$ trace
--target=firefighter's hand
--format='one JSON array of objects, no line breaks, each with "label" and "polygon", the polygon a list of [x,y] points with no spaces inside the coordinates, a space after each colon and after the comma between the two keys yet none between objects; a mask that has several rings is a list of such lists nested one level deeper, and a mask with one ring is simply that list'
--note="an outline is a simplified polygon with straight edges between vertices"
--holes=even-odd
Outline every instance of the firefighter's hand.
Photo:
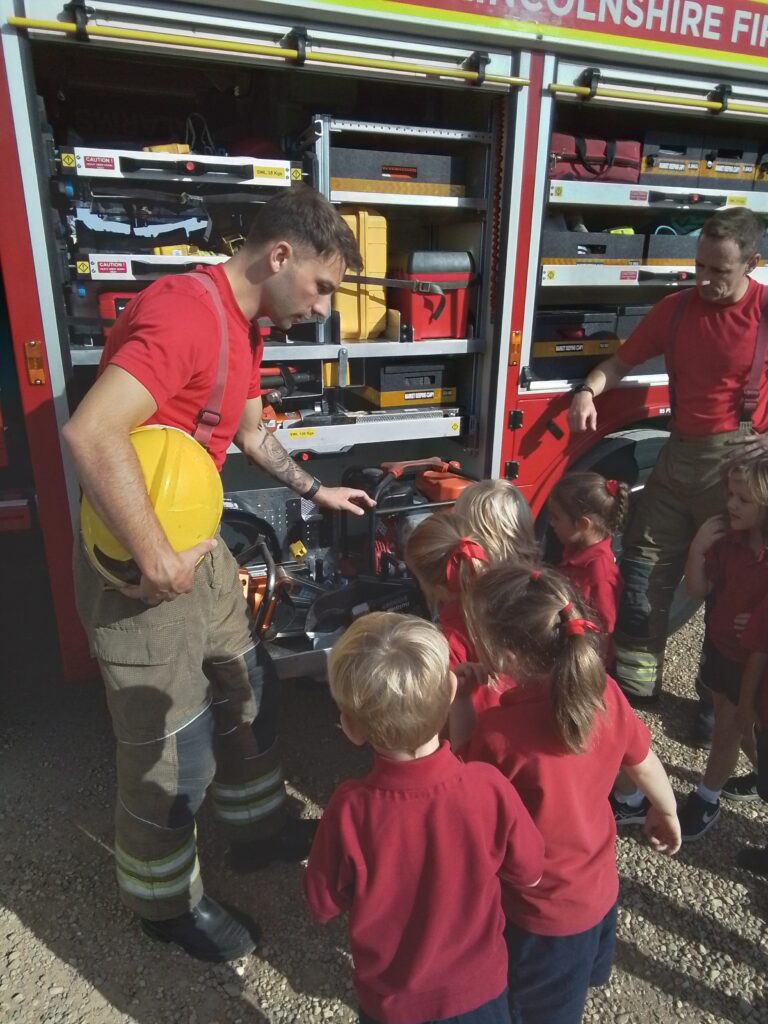
[{"label": "firefighter's hand", "polygon": [[732,439],[728,442],[731,452],[731,457],[734,461],[742,459],[750,459],[768,455],[768,433],[760,434],[755,433]]},{"label": "firefighter's hand", "polygon": [[376,503],[365,491],[346,487],[331,487],[321,486],[311,500],[320,507],[332,510],[346,511],[359,516],[363,515],[366,509],[374,508]]},{"label": "firefighter's hand", "polygon": [[701,526],[697,532],[691,545],[691,553],[700,556],[704,555],[713,545],[716,541],[725,535],[726,531],[726,526],[725,517],[721,515],[715,515],[706,520]]},{"label": "firefighter's hand", "polygon": [[144,572],[139,584],[123,588],[119,591],[124,596],[140,601],[149,606],[155,606],[165,602],[169,602],[193,589],[195,569],[202,558],[217,546],[217,541],[212,539],[203,541],[193,547],[177,553],[172,551],[160,559],[157,565]]},{"label": "firefighter's hand", "polygon": [[568,423],[571,433],[579,433],[589,430],[595,430],[597,426],[597,411],[591,394],[587,391],[582,391],[574,394],[568,413]]}]

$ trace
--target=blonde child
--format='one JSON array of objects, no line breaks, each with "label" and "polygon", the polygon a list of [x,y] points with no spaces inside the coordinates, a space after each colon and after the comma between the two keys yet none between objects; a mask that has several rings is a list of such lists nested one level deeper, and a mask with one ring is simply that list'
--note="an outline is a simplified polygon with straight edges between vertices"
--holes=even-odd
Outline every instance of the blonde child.
[{"label": "blonde child", "polygon": [[741,681],[746,654],[741,642],[741,633],[752,612],[768,594],[768,519],[768,456],[733,464],[726,470],[727,492],[727,516],[714,516],[703,523],[692,542],[685,568],[686,589],[691,597],[708,599],[700,679],[712,693],[715,717],[712,744],[704,774],[696,789],[689,794],[679,811],[683,842],[699,840],[715,823],[720,816],[720,795],[726,788],[739,794],[743,781],[737,777],[731,778],[742,746],[754,764],[755,754],[751,735],[743,736],[738,717]]},{"label": "blonde child", "polygon": [[[607,634],[613,634],[622,582],[611,545],[612,536],[623,524],[629,504],[629,488],[627,484],[590,472],[566,474],[552,489],[548,505],[550,527],[564,548],[558,568],[580,592],[587,605],[597,613],[598,620]],[[606,663],[610,658],[610,649],[606,655]]]},{"label": "blonde child", "polygon": [[360,1006],[360,1024],[411,1024],[449,1020],[465,1024],[510,1024],[506,998],[506,957],[498,875],[513,893],[538,882],[543,859],[543,841],[516,793],[493,768],[462,764],[437,737],[446,720],[457,682],[448,667],[448,646],[436,627],[418,618],[375,612],[355,621],[332,650],[329,662],[330,689],[341,713],[341,727],[352,743],[373,747],[373,769],[366,777],[341,783],[327,806],[313,844],[304,881],[305,894],[313,917],[321,923],[347,912],[354,982]]},{"label": "blonde child", "polygon": [[579,1024],[589,986],[608,982],[614,953],[618,878],[615,854],[616,828],[608,797],[618,770],[622,766],[651,801],[645,827],[652,846],[661,853],[675,854],[680,842],[674,796],[662,766],[650,747],[649,730],[637,719],[615,682],[607,676],[600,656],[599,627],[587,619],[583,604],[568,581],[555,571],[492,567],[476,578],[466,610],[470,629],[483,663],[492,671],[512,673],[518,685],[501,696],[501,705],[482,714],[462,755],[470,762],[483,761],[495,765],[516,788],[545,839],[545,861],[539,887],[514,894],[502,883],[502,900],[507,919],[510,1003],[513,1019],[520,1024]]},{"label": "blonde child", "polygon": [[478,540],[482,544],[491,563],[538,564],[539,553],[531,510],[521,493],[513,484],[502,480],[485,480],[471,484],[461,492],[453,509],[462,532]]}]

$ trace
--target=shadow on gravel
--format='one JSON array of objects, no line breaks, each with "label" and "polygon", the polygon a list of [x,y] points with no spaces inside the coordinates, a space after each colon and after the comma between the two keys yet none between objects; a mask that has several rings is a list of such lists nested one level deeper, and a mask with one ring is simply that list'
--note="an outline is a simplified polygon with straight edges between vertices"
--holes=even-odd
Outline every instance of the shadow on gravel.
[{"label": "shadow on gravel", "polygon": [[[722,954],[727,951],[735,963],[749,963],[754,965],[758,977],[768,975],[768,956],[758,943],[744,938],[734,929],[720,923],[717,913],[723,902],[716,897],[710,905],[688,906],[647,884],[622,876],[621,905],[633,914],[638,911],[650,917],[667,931],[679,936],[692,946],[702,943]],[[743,1002],[736,996],[729,996],[703,978],[680,972],[659,958],[651,958],[625,939],[619,939],[617,946],[616,964],[628,973],[651,983],[671,995],[685,999],[693,1006],[728,1021],[744,1021]],[[722,967],[724,975],[728,968],[719,961],[712,961],[712,967]],[[739,878],[739,882],[754,890],[759,887]],[[717,979],[711,983],[718,986]]]},{"label": "shadow on gravel", "polygon": [[15,952],[8,974],[10,983],[0,998],[21,990],[27,994],[2,1021],[52,1021],[76,1010],[80,1019],[98,1024],[113,1006],[139,1024],[168,1024],[192,1021],[209,1024],[237,1018],[244,1024],[268,1024],[268,1019],[243,992],[244,982],[233,965],[209,966],[148,939],[118,900],[112,855],[114,784],[114,741],[100,683],[69,687],[61,681],[47,581],[42,563],[39,537],[0,536],[0,595],[3,599],[3,670],[0,687],[0,817],[6,825],[0,832],[0,948],[4,961]]}]

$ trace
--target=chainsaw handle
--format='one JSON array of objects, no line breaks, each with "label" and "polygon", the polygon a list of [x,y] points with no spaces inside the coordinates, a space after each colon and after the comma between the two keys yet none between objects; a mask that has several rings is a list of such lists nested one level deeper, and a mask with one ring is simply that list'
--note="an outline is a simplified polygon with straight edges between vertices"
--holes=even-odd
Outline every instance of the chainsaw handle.
[{"label": "chainsaw handle", "polygon": [[447,463],[438,456],[434,456],[423,459],[397,462],[387,462],[381,463],[380,467],[385,474],[390,475],[396,479],[400,479],[408,469],[434,469],[446,472],[450,469],[456,470],[460,470],[460,464],[454,461]]},{"label": "chainsaw handle", "polygon": [[239,566],[244,566],[257,551],[263,559],[266,569],[265,587],[262,597],[254,616],[253,629],[256,634],[260,636],[270,606],[275,594],[277,577],[274,559],[264,538],[259,537],[255,542],[238,555],[237,560]]}]

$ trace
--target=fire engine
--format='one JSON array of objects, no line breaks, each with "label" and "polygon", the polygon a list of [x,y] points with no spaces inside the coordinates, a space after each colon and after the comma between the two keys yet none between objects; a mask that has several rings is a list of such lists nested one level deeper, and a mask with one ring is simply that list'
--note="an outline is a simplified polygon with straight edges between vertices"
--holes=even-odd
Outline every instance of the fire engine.
[{"label": "fire engine", "polygon": [[[49,571],[64,673],[72,681],[94,673],[73,603],[70,558],[80,490],[60,444],[60,428],[94,377],[105,338],[124,304],[157,276],[228,259],[247,232],[249,209],[282,188],[307,180],[337,204],[356,234],[366,263],[361,277],[345,280],[326,321],[302,323],[285,336],[265,323],[265,415],[287,449],[330,484],[386,463],[435,461],[435,474],[459,464],[465,474],[513,479],[541,517],[551,487],[568,468],[593,468],[641,487],[666,437],[669,401],[663,365],[642,365],[600,401],[599,430],[572,438],[565,422],[572,388],[598,360],[616,351],[651,305],[670,291],[693,285],[696,236],[706,215],[736,205],[768,214],[768,11],[763,0],[320,0],[211,0],[207,3],[128,0],[0,0],[2,34],[0,243],[4,296],[2,324],[14,361],[0,364],[0,400],[9,444],[0,446],[0,525],[5,529],[40,528]],[[231,535],[245,548],[249,516],[268,526],[275,554],[304,564],[307,592],[328,602],[329,552],[341,542],[315,512],[253,470],[234,449],[223,472]],[[15,493],[6,485],[22,460],[29,467],[33,493]],[[396,500],[419,505],[419,487]]]}]

